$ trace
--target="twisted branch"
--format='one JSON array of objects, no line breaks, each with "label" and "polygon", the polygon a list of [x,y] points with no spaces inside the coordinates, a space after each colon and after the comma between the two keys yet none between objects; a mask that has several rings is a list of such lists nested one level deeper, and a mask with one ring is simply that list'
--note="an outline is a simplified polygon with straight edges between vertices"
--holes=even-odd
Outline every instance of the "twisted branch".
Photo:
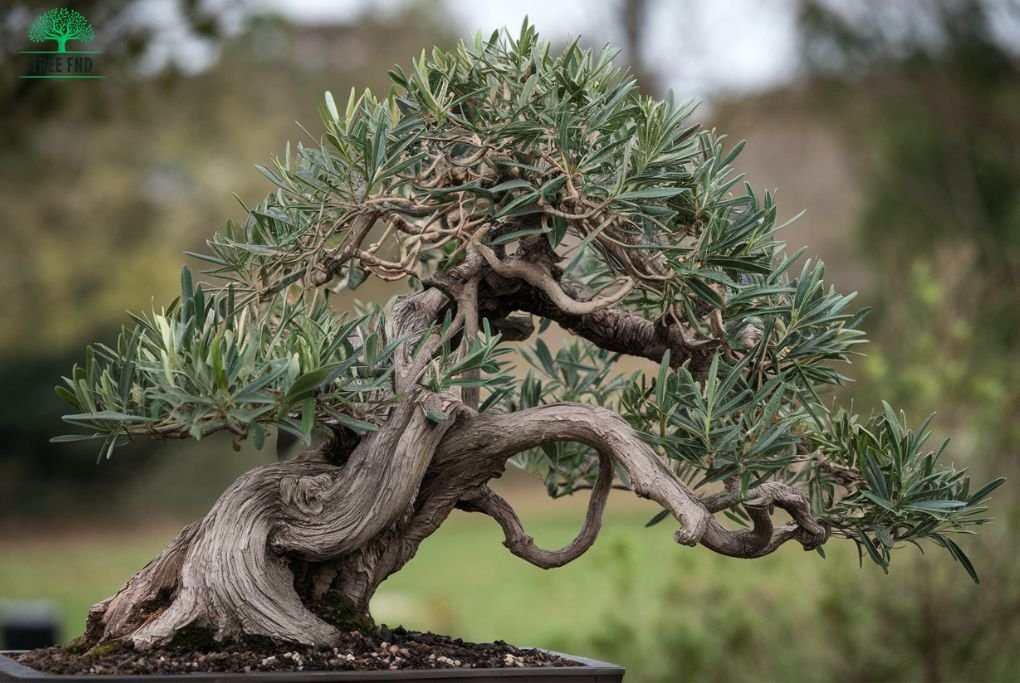
[{"label": "twisted branch", "polygon": [[713,351],[719,344],[718,340],[688,341],[678,324],[651,321],[637,314],[615,307],[602,309],[586,315],[573,314],[560,308],[546,293],[536,288],[523,286],[504,295],[501,287],[495,288],[490,284],[489,290],[483,294],[482,313],[492,318],[502,318],[517,310],[551,320],[567,331],[582,337],[605,350],[648,359],[660,363],[666,351],[670,350],[670,363],[675,368],[689,360],[691,373],[697,378],[706,373],[710,365]]},{"label": "twisted branch", "polygon": [[[593,448],[600,456],[600,480],[596,485],[597,493],[603,485],[607,494],[611,484],[611,475],[603,481],[607,471],[606,461],[615,462],[625,471],[633,489],[639,496],[655,500],[674,516],[683,526],[673,534],[678,543],[692,545],[699,543],[720,554],[742,558],[754,558],[769,554],[789,540],[797,540],[807,549],[814,549],[828,538],[828,531],[813,519],[807,500],[802,493],[784,484],[770,481],[752,489],[749,500],[741,499],[739,492],[728,491],[702,500],[693,494],[665,465],[659,457],[619,415],[601,407],[572,403],[559,403],[531,408],[508,414],[484,414],[466,419],[448,433],[437,450],[434,464],[440,466],[446,461],[470,456],[481,467],[492,467],[527,449],[555,441],[575,441]],[[534,546],[507,502],[480,487],[479,492],[462,497],[462,505],[490,515],[500,523],[506,536],[506,545],[515,554],[535,563],[574,559],[584,551],[590,530],[588,521],[575,543],[551,554]],[[712,514],[739,504],[744,504],[754,525],[751,530],[729,531]],[[770,515],[772,505],[788,511],[794,522],[774,529]],[[593,493],[593,505],[602,498]]]},{"label": "twisted branch", "polygon": [[[800,490],[780,482],[767,482],[747,490],[746,496],[742,497],[738,488],[734,487],[702,499],[703,504],[711,513],[741,505],[752,521],[752,529],[733,532],[722,529],[719,535],[721,543],[712,549],[719,553],[735,557],[752,558],[767,555],[789,540],[796,540],[807,550],[812,550],[825,543],[829,536],[829,529],[817,522],[813,517],[808,499]],[[774,529],[771,514],[774,507],[779,507],[789,514],[794,522]]]},{"label": "twisted branch", "polygon": [[507,501],[487,487],[483,487],[476,497],[461,502],[458,507],[465,510],[485,513],[498,522],[505,533],[504,545],[515,555],[540,568],[548,569],[562,566],[578,558],[594,544],[599,532],[614,473],[612,459],[606,455],[600,454],[598,476],[591,493],[583,526],[578,534],[567,546],[555,551],[544,550],[536,546],[533,538],[526,533],[517,514]]},{"label": "twisted branch", "polygon": [[446,459],[470,456],[477,462],[502,465],[515,454],[546,443],[558,441],[574,441],[591,447],[602,457],[611,458],[624,470],[635,492],[640,496],[654,500],[672,513],[682,526],[674,535],[676,542],[687,545],[695,545],[700,541],[711,519],[711,515],[692,492],[672,474],[662,461],[623,418],[614,412],[600,407],[575,403],[558,403],[535,407],[507,414],[485,413],[465,420],[449,431],[436,452],[434,464],[441,466]]}]

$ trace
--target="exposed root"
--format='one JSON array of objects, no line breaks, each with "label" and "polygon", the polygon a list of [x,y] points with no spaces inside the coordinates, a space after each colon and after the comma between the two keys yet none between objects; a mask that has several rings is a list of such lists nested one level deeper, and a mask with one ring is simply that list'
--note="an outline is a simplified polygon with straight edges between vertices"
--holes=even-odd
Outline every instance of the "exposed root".
[{"label": "exposed root", "polygon": [[102,642],[124,637],[140,650],[169,641],[186,626],[211,628],[217,640],[231,640],[247,635],[260,635],[278,640],[312,644],[330,642],[336,635],[335,629],[310,612],[297,594],[286,558],[270,549],[270,538],[280,519],[282,482],[302,477],[317,481],[336,475],[340,469],[324,463],[292,462],[257,467],[233,482],[203,521],[188,527],[156,560],[136,575],[115,597],[92,608],[88,635]]}]

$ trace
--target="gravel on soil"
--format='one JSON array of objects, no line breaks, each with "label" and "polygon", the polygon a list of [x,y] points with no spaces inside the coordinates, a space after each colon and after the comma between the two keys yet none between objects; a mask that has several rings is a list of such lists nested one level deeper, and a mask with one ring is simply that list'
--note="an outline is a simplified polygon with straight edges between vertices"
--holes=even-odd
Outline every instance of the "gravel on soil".
[{"label": "gravel on soil", "polygon": [[519,648],[500,641],[492,643],[473,643],[441,635],[409,631],[401,627],[390,629],[384,627],[370,633],[346,632],[333,647],[312,647],[294,644],[279,644],[266,639],[249,639],[244,642],[219,645],[201,650],[165,649],[136,650],[129,646],[100,648],[100,653],[77,653],[62,646],[34,650],[14,656],[17,661],[36,670],[57,674],[116,674],[125,675],[212,672],[247,673],[252,672],[335,671],[349,670],[360,671],[415,669],[539,667],[575,666],[579,663],[537,650]]}]

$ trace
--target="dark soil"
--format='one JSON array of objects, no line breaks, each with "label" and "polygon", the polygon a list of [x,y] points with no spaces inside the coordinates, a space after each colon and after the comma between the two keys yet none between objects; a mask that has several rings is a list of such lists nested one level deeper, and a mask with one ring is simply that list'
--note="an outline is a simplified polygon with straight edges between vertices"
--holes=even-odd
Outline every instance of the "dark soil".
[{"label": "dark soil", "polygon": [[17,661],[36,670],[59,674],[162,674],[208,672],[270,672],[355,670],[359,671],[413,669],[535,667],[577,666],[578,663],[531,649],[521,649],[501,641],[479,644],[430,633],[411,632],[399,627],[391,630],[384,627],[372,633],[349,632],[334,648],[321,648],[273,643],[267,639],[252,639],[245,642],[197,649],[180,647],[137,651],[129,646],[101,646],[90,652],[78,652],[70,645],[35,650],[14,656]]}]

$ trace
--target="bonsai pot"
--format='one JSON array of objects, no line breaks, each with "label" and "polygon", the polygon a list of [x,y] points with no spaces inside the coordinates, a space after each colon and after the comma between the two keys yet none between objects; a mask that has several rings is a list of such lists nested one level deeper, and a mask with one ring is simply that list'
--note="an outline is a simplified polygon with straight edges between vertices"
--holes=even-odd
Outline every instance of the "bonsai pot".
[{"label": "bonsai pot", "polygon": [[512,679],[534,683],[613,683],[622,681],[625,671],[621,666],[582,657],[549,651],[552,654],[578,662],[578,666],[546,667],[518,667],[475,669],[436,669],[381,671],[314,671],[227,673],[214,672],[138,675],[60,675],[39,671],[19,663],[10,656],[18,653],[14,651],[0,652],[0,681],[99,681],[143,683],[160,683],[174,681],[229,681],[233,683],[279,681],[290,681],[316,683],[328,681],[428,681],[432,682],[451,681],[465,683]]}]

